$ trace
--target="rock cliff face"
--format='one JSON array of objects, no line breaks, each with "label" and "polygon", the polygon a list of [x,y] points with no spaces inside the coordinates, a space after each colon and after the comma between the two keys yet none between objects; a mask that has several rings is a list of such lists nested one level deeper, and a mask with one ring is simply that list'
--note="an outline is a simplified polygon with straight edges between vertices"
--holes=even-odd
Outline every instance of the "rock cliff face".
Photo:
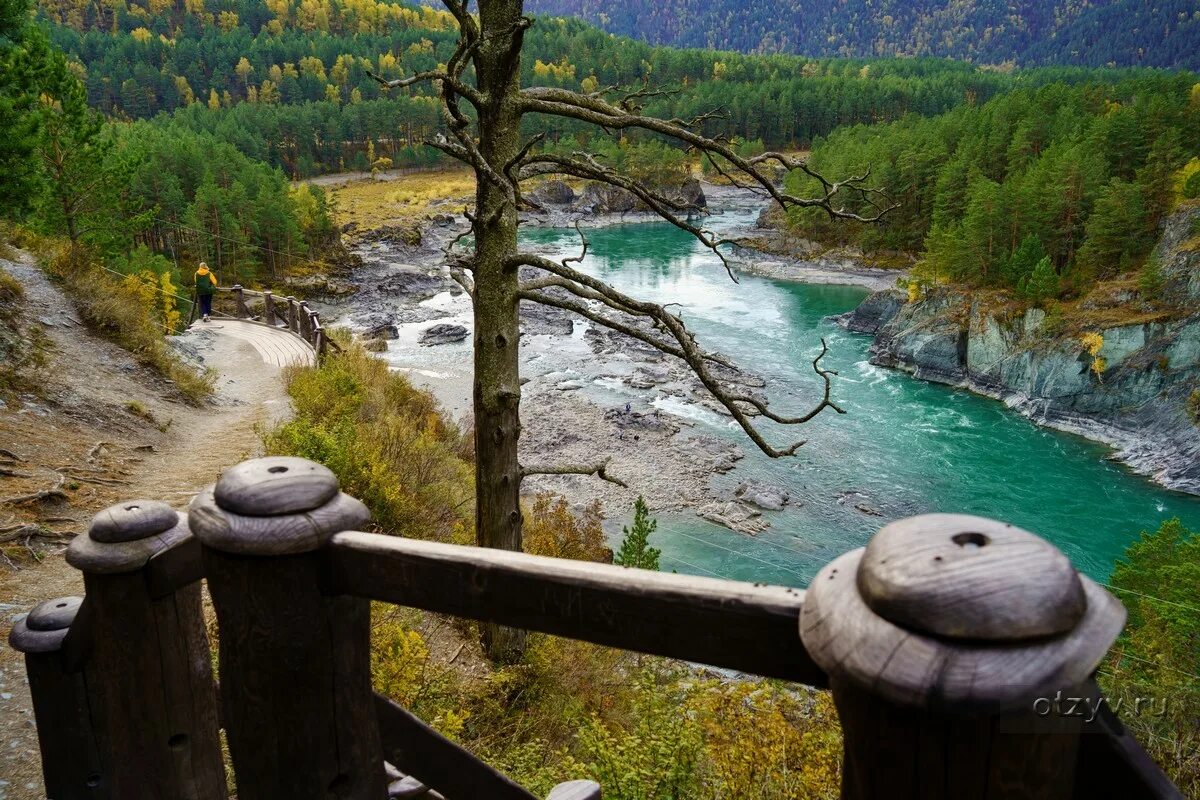
[{"label": "rock cliff face", "polygon": [[1200,495],[1200,249],[1192,250],[1200,208],[1175,214],[1167,223],[1156,252],[1163,274],[1162,298],[1178,312],[1142,322],[1087,329],[1102,336],[1103,343],[1093,356],[1079,335],[1050,331],[1044,310],[1031,308],[1019,314],[997,314],[964,292],[942,291],[908,304],[897,290],[877,292],[837,321],[848,329],[875,334],[871,362],[912,372],[917,378],[960,386],[1002,400],[1038,423],[1078,433],[1114,446],[1116,459],[1172,488]]},{"label": "rock cliff face", "polygon": [[[569,211],[593,215],[610,214],[622,214],[634,212],[652,213],[652,209],[632,193],[624,189],[594,182],[588,182],[578,194],[562,181],[552,180],[540,186],[530,194],[530,198],[540,205],[562,211]],[[707,212],[707,201],[701,184],[692,177],[677,184],[649,187],[655,192],[672,199],[688,214],[701,214]]]}]

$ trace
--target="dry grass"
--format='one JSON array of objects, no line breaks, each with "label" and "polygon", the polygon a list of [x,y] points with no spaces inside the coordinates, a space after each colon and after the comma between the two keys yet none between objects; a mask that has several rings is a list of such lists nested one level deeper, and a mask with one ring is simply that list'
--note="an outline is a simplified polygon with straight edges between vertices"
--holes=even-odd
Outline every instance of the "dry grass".
[{"label": "dry grass", "polygon": [[466,203],[470,202],[475,190],[474,173],[464,167],[402,174],[392,179],[365,179],[350,182],[328,190],[336,202],[336,221],[338,225],[355,223],[359,231],[371,230],[382,226],[419,222],[432,213],[459,214]]}]

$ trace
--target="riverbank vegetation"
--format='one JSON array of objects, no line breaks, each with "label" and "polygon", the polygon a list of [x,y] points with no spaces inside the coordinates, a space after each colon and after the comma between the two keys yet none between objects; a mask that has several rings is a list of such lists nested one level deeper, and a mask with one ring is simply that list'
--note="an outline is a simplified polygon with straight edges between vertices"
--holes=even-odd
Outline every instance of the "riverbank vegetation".
[{"label": "riverbank vegetation", "polygon": [[1200,607],[1196,603],[1196,587],[1200,585],[1200,531],[1191,531],[1177,519],[1164,522],[1157,531],[1142,533],[1116,564],[1110,583],[1129,612],[1127,626],[1101,668],[1099,680],[1111,702],[1122,704],[1118,710],[1124,723],[1170,776],[1185,797],[1200,796],[1200,728],[1195,723],[1200,714]]}]

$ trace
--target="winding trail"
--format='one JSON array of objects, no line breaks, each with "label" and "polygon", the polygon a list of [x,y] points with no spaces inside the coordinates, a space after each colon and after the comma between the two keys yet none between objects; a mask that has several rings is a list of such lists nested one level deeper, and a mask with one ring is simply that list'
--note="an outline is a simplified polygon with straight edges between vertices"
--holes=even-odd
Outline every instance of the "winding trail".
[{"label": "winding trail", "polygon": [[[62,482],[65,500],[18,505],[0,505],[0,529],[24,522],[43,526],[51,535],[0,544],[24,553],[0,557],[0,616],[4,638],[14,619],[41,600],[83,592],[81,575],[62,558],[67,542],[85,530],[92,515],[113,502],[142,497],[160,499],[182,510],[198,490],[216,480],[223,468],[261,452],[259,429],[284,419],[291,411],[281,371],[289,365],[312,365],[316,357],[309,345],[290,333],[239,320],[200,321],[176,340],[181,351],[217,373],[212,401],[201,407],[185,404],[171,384],[137,362],[130,353],[91,333],[75,316],[71,302],[23,252],[13,261],[0,260],[0,268],[17,278],[26,289],[25,318],[42,329],[52,346],[37,396],[22,397],[19,406],[0,403],[0,446],[22,460],[4,465],[18,477],[0,477],[0,500],[40,490]],[[30,800],[43,797],[36,733],[22,657],[4,643],[0,645],[0,800]]]}]

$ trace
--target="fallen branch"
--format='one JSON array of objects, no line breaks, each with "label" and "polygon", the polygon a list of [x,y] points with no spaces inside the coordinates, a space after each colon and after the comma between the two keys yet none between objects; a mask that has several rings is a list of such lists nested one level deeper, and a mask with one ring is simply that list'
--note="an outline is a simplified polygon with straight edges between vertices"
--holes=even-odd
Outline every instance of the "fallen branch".
[{"label": "fallen branch", "polygon": [[24,462],[25,459],[11,451],[0,447],[0,456],[8,460],[15,462]]},{"label": "fallen branch", "polygon": [[52,499],[69,500],[68,496],[61,490],[66,481],[66,477],[60,473],[54,486],[33,493],[0,499],[0,506],[13,505],[18,505]]}]

